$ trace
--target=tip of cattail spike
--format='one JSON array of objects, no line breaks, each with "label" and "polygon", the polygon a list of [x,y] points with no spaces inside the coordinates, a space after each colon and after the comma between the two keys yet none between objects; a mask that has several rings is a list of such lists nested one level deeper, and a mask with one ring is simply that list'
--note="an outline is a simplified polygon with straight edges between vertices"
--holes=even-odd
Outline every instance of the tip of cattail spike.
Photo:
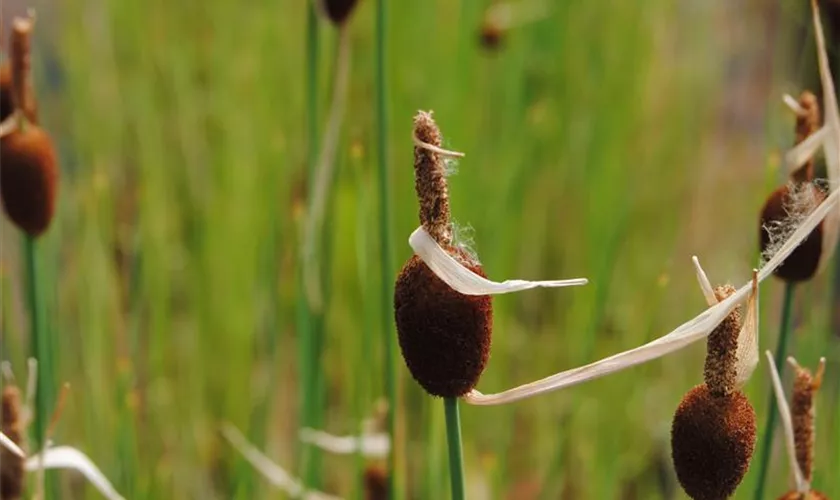
[{"label": "tip of cattail spike", "polygon": [[[17,453],[13,452],[5,446],[0,446],[0,499],[12,499],[21,498],[25,477],[24,458]],[[2,433],[15,445],[19,447],[23,445],[23,421],[21,417],[21,399],[19,390],[14,386],[9,385],[4,388],[2,395]]]},{"label": "tip of cattail spike", "polygon": [[813,454],[815,438],[814,425],[815,416],[814,401],[815,395],[821,384],[826,360],[822,358],[816,374],[812,375],[811,371],[799,365],[792,357],[787,361],[794,366],[795,375],[790,410],[793,430],[796,460],[803,477],[809,484],[812,479],[813,463]]},{"label": "tip of cattail spike", "polygon": [[364,500],[388,500],[388,477],[385,469],[379,466],[372,465],[365,468],[364,475]]},{"label": "tip of cattail spike", "polygon": [[9,218],[22,230],[32,236],[38,236],[48,228],[54,215],[57,193],[58,171],[56,155],[51,139],[44,130],[34,125],[30,125],[23,129],[18,129],[0,139],[0,164],[0,194],[3,206]]},{"label": "tip of cattail spike", "polygon": [[415,187],[418,200],[420,205],[419,216],[420,222],[429,234],[441,245],[450,245],[452,241],[452,229],[446,176],[447,172],[445,158],[452,155],[441,148],[442,142],[442,135],[430,112],[419,111],[414,120],[414,153]]},{"label": "tip of cattail spike", "polygon": [[[738,339],[742,324],[742,317],[739,308],[735,308],[709,335],[707,341],[707,352],[704,369],[704,379],[709,392],[714,396],[719,397],[726,396],[736,391],[737,369],[737,361]],[[718,302],[724,300],[736,291],[732,285],[724,285],[714,289],[715,296]]]},{"label": "tip of cattail spike", "polygon": [[320,5],[323,12],[330,20],[334,25],[341,25],[345,23],[352,13],[359,0],[321,0]]},{"label": "tip of cattail spike", "polygon": [[[780,241],[784,241],[791,230],[796,228],[798,220],[822,202],[826,194],[812,182],[790,183],[775,190],[768,198],[762,210],[760,218],[759,241],[762,255],[769,259]],[[823,223],[820,223],[802,243],[791,253],[781,266],[776,269],[774,274],[785,282],[792,283],[807,281],[815,275],[819,268],[823,251]]]},{"label": "tip of cattail spike", "polygon": [[675,413],[671,431],[672,457],[678,480],[686,493],[695,500],[720,500],[731,496],[747,472],[754,449],[756,436],[756,426],[754,409],[744,394],[738,391],[723,397],[714,396],[704,383],[690,390],[684,397]]},{"label": "tip of cattail spike", "polygon": [[[490,295],[469,296],[457,292],[443,281],[417,256],[413,256],[405,265],[398,276],[395,289],[394,307],[399,343],[403,357],[414,379],[431,395],[443,397],[460,397],[475,387],[489,359],[492,327],[492,300]],[[450,246],[447,251],[475,273],[484,276],[481,266],[462,250]]]}]

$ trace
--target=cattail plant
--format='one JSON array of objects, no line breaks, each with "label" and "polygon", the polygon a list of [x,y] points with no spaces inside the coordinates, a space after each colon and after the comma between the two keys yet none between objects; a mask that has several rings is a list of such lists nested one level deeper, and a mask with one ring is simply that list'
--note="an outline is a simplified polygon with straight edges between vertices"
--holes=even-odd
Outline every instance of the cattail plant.
[{"label": "cattail plant", "polygon": [[771,352],[766,350],[768,365],[785,434],[785,444],[791,469],[791,476],[796,488],[782,495],[778,500],[829,500],[825,495],[811,488],[813,465],[813,452],[815,436],[815,418],[814,397],[821,384],[825,368],[825,358],[821,358],[817,371],[814,375],[806,368],[800,366],[793,357],[789,357],[788,361],[795,371],[792,400],[792,408],[787,404],[780,376]]},{"label": "cattail plant", "polygon": [[37,237],[47,230],[54,215],[57,191],[58,173],[56,153],[49,135],[36,124],[29,72],[30,66],[30,38],[33,22],[30,18],[17,18],[14,22],[11,44],[11,67],[14,110],[14,126],[6,129],[0,141],[0,161],[2,165],[0,172],[0,192],[5,210],[10,220],[29,236]]},{"label": "cattail plant", "polygon": [[25,472],[31,472],[38,475],[36,494],[32,497],[39,499],[44,498],[43,483],[43,474],[46,469],[70,469],[82,474],[108,500],[123,500],[122,496],[116,491],[108,479],[88,457],[78,449],[68,446],[53,447],[49,437],[60,416],[67,391],[63,391],[47,432],[47,439],[42,451],[30,457],[24,451],[27,447],[25,436],[26,427],[30,424],[33,413],[31,406],[36,391],[37,365],[35,359],[30,359],[26,398],[22,402],[20,391],[15,384],[13,375],[7,362],[3,362],[3,372],[6,382],[2,395],[2,432],[0,432],[0,500],[10,500],[22,498],[25,482]]},{"label": "cattail plant", "polygon": [[490,51],[497,50],[502,44],[507,33],[511,30],[542,19],[546,16],[547,10],[545,4],[540,1],[533,0],[523,3],[502,2],[493,4],[485,11],[479,31],[479,43],[486,49]]},{"label": "cattail plant", "polygon": [[[791,183],[778,190],[769,198],[762,212],[761,241],[763,255],[772,255],[778,241],[784,240],[791,229],[816,206],[820,204],[827,191],[836,190],[840,182],[840,112],[829,65],[827,51],[817,1],[811,0],[818,61],[823,93],[824,124],[819,128],[819,108],[815,98],[806,91],[798,101],[785,95],[785,102],[797,115],[796,132],[797,145],[786,155],[786,163],[791,176]],[[786,282],[783,302],[781,326],[776,349],[776,364],[781,365],[787,350],[795,283],[809,279],[827,267],[832,259],[840,236],[840,206],[828,212],[823,223],[815,227],[811,235],[776,273]],[[763,500],[774,434],[776,412],[769,411],[767,417],[755,496],[756,500]],[[828,182],[823,184],[814,181],[813,156],[820,147],[824,149]],[[771,406],[775,394],[771,391],[770,396]]]},{"label": "cattail plant", "polygon": [[[749,378],[758,362],[757,326],[757,276],[753,275],[753,291],[748,301],[746,320],[742,320],[741,312],[736,307],[707,337],[707,354],[704,370],[704,383],[693,388],[682,399],[673,418],[671,434],[672,457],[678,480],[687,494],[693,499],[708,500],[724,499],[731,496],[747,472],[754,449],[756,434],[755,412],[750,402],[740,389]],[[710,307],[735,293],[735,288],[729,285],[712,288],[695,258],[698,277]]]}]

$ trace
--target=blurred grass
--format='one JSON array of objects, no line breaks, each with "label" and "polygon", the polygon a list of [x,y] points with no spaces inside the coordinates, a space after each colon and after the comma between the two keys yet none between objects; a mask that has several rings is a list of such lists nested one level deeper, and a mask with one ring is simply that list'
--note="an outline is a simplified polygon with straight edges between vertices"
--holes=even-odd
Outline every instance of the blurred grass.
[{"label": "blurred grass", "polygon": [[[130,498],[276,497],[217,435],[220,421],[232,421],[284,468],[298,470],[299,381],[302,332],[296,323],[299,228],[306,203],[308,150],[305,74],[306,2],[276,1],[190,3],[82,0],[62,3],[39,24],[36,73],[45,124],[62,146],[63,177],[58,218],[43,246],[46,279],[56,287],[46,306],[58,346],[54,373],[74,386],[55,441],[79,445]],[[776,103],[781,90],[798,89],[798,73],[782,63],[767,70],[762,61],[784,59],[785,49],[764,44],[769,25],[758,6],[652,0],[643,8],[629,3],[573,1],[551,6],[547,19],[509,33],[499,53],[485,53],[476,42],[483,6],[477,2],[389,2],[387,38],[389,153],[392,238],[398,265],[411,255],[405,239],[417,224],[411,153],[411,119],[417,109],[433,109],[448,146],[466,153],[450,183],[453,215],[462,227],[474,227],[474,244],[491,278],[590,277],[587,288],[530,292],[496,299],[494,351],[479,389],[493,393],[636,345],[662,334],[703,308],[688,258],[698,253],[713,281],[745,282],[755,261],[757,207],[779,179],[776,152],[792,143],[792,121]],[[530,498],[527,491],[544,490],[548,498],[663,498],[674,485],[668,456],[670,419],[682,394],[702,379],[702,345],[675,356],[579,387],[505,408],[462,407],[465,471],[470,498]],[[362,1],[351,21],[354,62],[328,234],[333,243],[327,279],[332,292],[323,320],[323,427],[340,434],[353,433],[382,391],[381,310],[377,227],[374,2]],[[443,413],[439,403],[424,396],[400,364],[407,498],[447,498]],[[801,289],[791,352],[806,366],[825,354],[830,374],[840,369],[840,347],[828,324],[830,283],[823,277]],[[2,351],[22,373],[26,328],[15,231],[3,222]],[[840,496],[831,472],[840,469],[840,377],[829,377],[820,398],[815,482],[828,496]],[[322,489],[354,497],[358,468],[351,457],[324,457]],[[771,281],[762,288],[762,346],[774,343],[782,285]],[[782,493],[787,469],[781,447],[776,447],[767,491]],[[769,379],[762,365],[747,390],[762,417]],[[319,103],[328,96],[333,50],[319,51]],[[781,28],[801,20],[787,8],[769,7]],[[735,498],[750,498],[754,479],[750,473]],[[320,47],[333,47],[334,30],[321,29]],[[46,70],[51,59],[60,63],[59,76]],[[324,123],[326,106],[319,104],[317,124]]]}]

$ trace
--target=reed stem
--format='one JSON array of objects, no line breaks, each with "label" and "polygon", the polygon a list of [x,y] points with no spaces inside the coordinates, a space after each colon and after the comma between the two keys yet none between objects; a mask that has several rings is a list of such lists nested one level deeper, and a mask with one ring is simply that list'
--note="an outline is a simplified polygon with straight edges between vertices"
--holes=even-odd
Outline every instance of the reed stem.
[{"label": "reed stem", "polygon": [[457,398],[444,398],[449,456],[449,463],[452,500],[464,500],[465,494],[461,440],[461,433],[459,411]]},{"label": "reed stem", "polygon": [[[768,401],[768,410],[763,439],[762,438],[763,448],[760,459],[755,495],[755,500],[763,500],[765,496],[765,483],[769,471],[770,459],[772,453],[774,433],[777,411],[775,411],[776,406],[775,393],[771,386]],[[791,283],[785,284],[780,331],[775,352],[775,362],[781,378],[784,370],[788,339],[792,326],[792,314],[795,285]]]},{"label": "reed stem", "polygon": [[391,212],[389,193],[390,177],[388,169],[388,121],[386,73],[386,41],[387,5],[386,0],[376,0],[375,49],[375,71],[377,130],[377,152],[379,213],[381,297],[381,329],[383,337],[385,393],[388,400],[387,419],[387,431],[393,443],[388,458],[388,498],[398,500],[402,497],[399,487],[396,458],[399,441],[397,434],[395,414],[398,403],[397,384],[395,368],[395,352],[392,311],[393,291],[393,263],[389,217]]}]

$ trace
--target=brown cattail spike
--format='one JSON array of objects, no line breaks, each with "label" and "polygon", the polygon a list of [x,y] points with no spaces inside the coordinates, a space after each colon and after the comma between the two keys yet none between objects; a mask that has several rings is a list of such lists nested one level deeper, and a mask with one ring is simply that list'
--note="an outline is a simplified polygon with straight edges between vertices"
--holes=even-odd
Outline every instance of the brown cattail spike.
[{"label": "brown cattail spike", "polygon": [[795,376],[791,409],[791,414],[793,423],[796,458],[805,481],[811,482],[812,478],[813,451],[814,445],[814,396],[821,384],[822,378],[822,370],[818,371],[817,376],[813,377],[808,369],[795,365]]},{"label": "brown cattail spike", "polygon": [[335,25],[340,25],[346,22],[356,5],[358,0],[322,0],[322,8],[324,12]]},{"label": "brown cattail spike", "polygon": [[57,191],[58,171],[56,157],[52,142],[46,132],[34,124],[23,129],[19,129],[0,139],[0,193],[4,209],[11,220],[22,230],[32,236],[38,236],[47,229],[54,215]]},{"label": "brown cattail spike", "polygon": [[[0,499],[9,500],[21,498],[24,484],[24,460],[0,445]],[[21,415],[20,391],[14,386],[9,385],[4,388],[2,395],[2,432],[19,447],[23,445],[23,423]]]},{"label": "brown cattail spike", "polygon": [[430,113],[421,111],[416,116],[414,120],[414,135],[416,142],[414,150],[415,187],[420,206],[419,216],[421,223],[427,232],[442,246],[450,245],[452,241],[452,232],[446,175],[446,167],[443,154],[435,149],[441,147],[442,139],[441,134]]},{"label": "brown cattail spike", "polygon": [[745,395],[740,390],[723,397],[714,397],[704,383],[695,387],[685,395],[675,414],[672,426],[672,457],[677,477],[685,492],[694,500],[722,500],[731,496],[746,473],[754,450],[756,433],[755,412]]},{"label": "brown cattail spike", "polygon": [[[762,254],[768,259],[775,250],[774,246],[786,236],[796,226],[796,218],[808,214],[824,200],[826,193],[814,183],[814,163],[812,157],[805,164],[792,173],[789,183],[775,190],[766,201],[760,217],[759,240]],[[773,274],[790,283],[806,281],[815,275],[819,267],[823,249],[823,223],[820,223]],[[795,105],[797,109],[795,132],[797,145],[802,142],[819,129],[821,122],[821,114],[817,98],[812,92],[804,91]]]},{"label": "brown cattail spike", "polygon": [[[704,379],[710,394],[716,397],[728,396],[736,390],[738,337],[742,324],[741,312],[737,307],[712,331],[707,340],[707,354],[704,369]],[[737,291],[730,284],[715,288],[715,294],[718,301],[724,300]]]},{"label": "brown cattail spike", "polygon": [[[434,274],[419,257],[413,256],[402,269],[396,283],[394,305],[399,342],[402,354],[414,379],[430,394],[442,397],[459,397],[474,388],[489,359],[492,327],[492,302],[490,296],[468,296],[455,291]],[[484,276],[482,269],[465,251],[448,246],[447,251],[475,273]]]},{"label": "brown cattail spike", "polygon": [[387,474],[382,467],[372,465],[367,467],[364,472],[364,500],[388,500],[388,479]]},{"label": "brown cattail spike", "polygon": [[37,113],[30,75],[31,57],[30,39],[34,21],[30,18],[14,18],[10,49],[11,66],[13,87],[13,99],[15,107],[21,110],[29,121],[37,124]]},{"label": "brown cattail spike", "polygon": [[[443,397],[459,397],[474,388],[488,361],[491,343],[492,321],[492,301],[489,295],[477,296],[460,294],[445,283],[417,256],[413,256],[405,265],[398,276],[394,296],[395,318],[402,355],[413,377],[430,394]],[[420,112],[414,119],[414,158],[416,190],[420,206],[420,220],[424,228],[445,251],[475,273],[484,276],[481,265],[465,251],[452,245],[452,233],[443,157],[459,154],[440,149],[441,135],[429,112]]]}]

